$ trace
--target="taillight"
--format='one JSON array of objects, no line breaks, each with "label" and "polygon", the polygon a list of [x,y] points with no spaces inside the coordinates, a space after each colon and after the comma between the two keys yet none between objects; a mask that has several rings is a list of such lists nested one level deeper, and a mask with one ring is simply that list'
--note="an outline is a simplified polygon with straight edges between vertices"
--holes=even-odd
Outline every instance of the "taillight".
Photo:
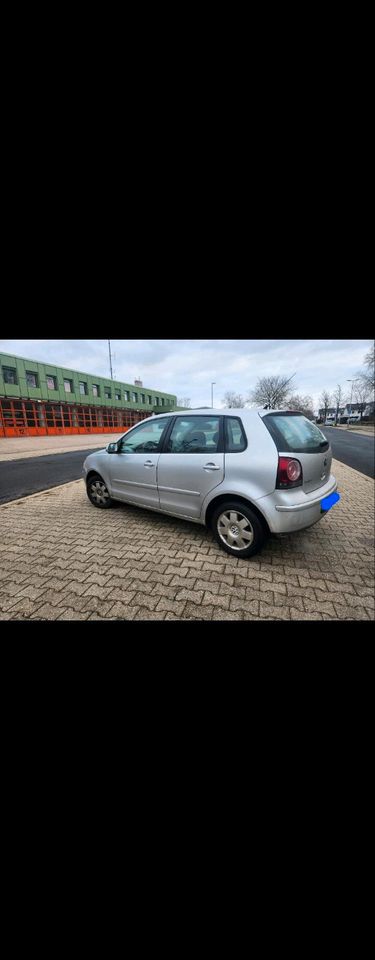
[{"label": "taillight", "polygon": [[285,457],[279,457],[276,487],[278,489],[288,489],[303,485],[303,476],[301,463],[296,459]]}]

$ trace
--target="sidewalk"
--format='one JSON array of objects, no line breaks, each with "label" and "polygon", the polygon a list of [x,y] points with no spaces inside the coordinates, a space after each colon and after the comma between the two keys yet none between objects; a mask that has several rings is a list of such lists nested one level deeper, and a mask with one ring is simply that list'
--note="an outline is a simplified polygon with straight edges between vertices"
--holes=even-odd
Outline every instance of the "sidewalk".
[{"label": "sidewalk", "polygon": [[[0,619],[7,620],[268,620],[374,620],[374,481],[334,460],[333,471],[338,481],[341,500],[315,527],[280,538],[271,537],[264,550],[251,561],[242,561],[223,553],[209,531],[187,522],[121,504],[108,511],[96,510],[89,504],[82,479],[0,507]],[[250,633],[241,633],[244,640],[250,639]]]},{"label": "sidewalk", "polygon": [[33,437],[9,438],[0,438],[0,461],[7,461],[67,452],[71,450],[83,450],[92,448],[96,449],[107,446],[111,442],[113,442],[123,435],[121,431],[116,434],[75,435],[65,436]]},{"label": "sidewalk", "polygon": [[[359,425],[342,425],[338,424],[335,429],[344,430],[357,434],[362,435],[374,437],[375,435],[375,430],[374,426],[366,425],[362,427]],[[324,427],[323,430],[324,433]]]}]

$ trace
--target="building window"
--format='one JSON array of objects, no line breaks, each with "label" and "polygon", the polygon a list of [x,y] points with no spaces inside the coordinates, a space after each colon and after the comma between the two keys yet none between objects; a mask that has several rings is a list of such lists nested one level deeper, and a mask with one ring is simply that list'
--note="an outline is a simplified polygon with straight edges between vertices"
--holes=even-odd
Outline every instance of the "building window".
[{"label": "building window", "polygon": [[124,398],[126,402],[129,402],[130,400],[130,393],[129,391],[125,391],[124,394]]},{"label": "building window", "polygon": [[2,400],[2,413],[4,418],[9,419],[13,419],[13,413],[10,402],[5,400]]},{"label": "building window", "polygon": [[34,428],[37,425],[36,420],[36,411],[35,409],[36,405],[32,402],[25,402],[24,406],[27,420],[27,425]]},{"label": "building window", "polygon": [[159,397],[156,397],[155,400],[155,405],[159,406]]},{"label": "building window", "polygon": [[79,391],[81,395],[86,395],[88,391],[87,388],[87,383],[83,382],[79,382]]},{"label": "building window", "polygon": [[100,392],[99,385],[93,384],[92,387],[93,396],[95,397],[99,397],[100,396]]},{"label": "building window", "polygon": [[112,395],[111,393],[111,389],[106,387],[104,389],[104,394],[106,399],[111,399]]},{"label": "building window", "polygon": [[165,404],[165,399],[163,398],[161,398],[161,405],[164,406]]},{"label": "building window", "polygon": [[66,393],[71,393],[73,392],[72,387],[73,386],[72,381],[68,379],[64,379],[64,388]]},{"label": "building window", "polygon": [[115,391],[115,397],[116,401],[121,401],[121,393],[119,391]]},{"label": "building window", "polygon": [[4,382],[8,384],[17,384],[18,382],[17,377],[17,373],[15,368],[13,368],[2,366]]},{"label": "building window", "polygon": [[141,394],[141,403],[144,404],[146,403],[146,399],[144,394]]},{"label": "building window", "polygon": [[38,379],[37,374],[36,374],[32,372],[26,371],[26,378],[27,384],[29,387],[36,388],[38,387]]},{"label": "building window", "polygon": [[148,401],[149,405],[152,405],[152,396],[149,395],[148,397]]},{"label": "building window", "polygon": [[133,392],[132,395],[132,402],[137,403],[138,401],[138,394],[135,392]]},{"label": "building window", "polygon": [[48,390],[55,390],[57,389],[56,378],[53,376],[48,375],[46,378],[47,386]]}]

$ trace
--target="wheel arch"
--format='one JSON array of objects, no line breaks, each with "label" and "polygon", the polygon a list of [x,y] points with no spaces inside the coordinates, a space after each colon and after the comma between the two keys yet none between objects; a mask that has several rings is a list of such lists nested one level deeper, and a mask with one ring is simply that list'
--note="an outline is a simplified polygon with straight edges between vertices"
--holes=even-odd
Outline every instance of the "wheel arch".
[{"label": "wheel arch", "polygon": [[237,494],[225,493],[227,494],[222,494],[215,497],[211,500],[206,509],[204,521],[206,526],[210,526],[212,517],[217,507],[225,502],[233,500],[251,508],[262,524],[267,534],[271,533],[269,525],[265,516],[253,502],[249,499]]},{"label": "wheel arch", "polygon": [[106,482],[104,478],[98,471],[99,470],[91,469],[86,476],[86,485],[92,477],[97,476],[105,483],[107,483]]}]

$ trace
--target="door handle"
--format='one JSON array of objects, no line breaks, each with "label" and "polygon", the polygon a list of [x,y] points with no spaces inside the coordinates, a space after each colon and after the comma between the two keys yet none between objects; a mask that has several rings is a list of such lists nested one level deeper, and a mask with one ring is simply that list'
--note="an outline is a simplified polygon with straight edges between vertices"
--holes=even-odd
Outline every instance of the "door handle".
[{"label": "door handle", "polygon": [[145,467],[153,467],[156,465],[151,461],[146,461],[144,464]]},{"label": "door handle", "polygon": [[203,468],[204,470],[209,471],[216,471],[221,469],[220,466],[213,463],[207,463]]}]

